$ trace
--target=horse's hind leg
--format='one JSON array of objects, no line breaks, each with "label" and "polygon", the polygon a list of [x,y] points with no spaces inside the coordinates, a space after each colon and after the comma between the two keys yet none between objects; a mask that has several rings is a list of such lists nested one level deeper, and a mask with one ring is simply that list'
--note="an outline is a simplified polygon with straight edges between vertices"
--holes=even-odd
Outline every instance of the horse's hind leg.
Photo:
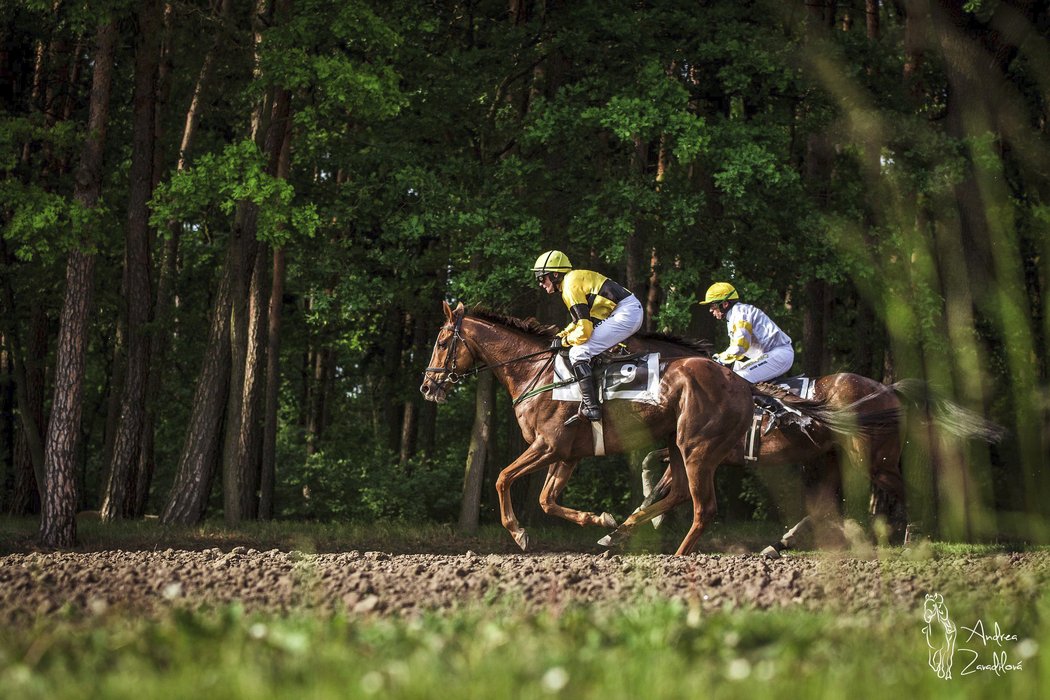
[{"label": "horse's hind leg", "polygon": [[[642,467],[642,486],[644,499],[642,504],[637,508],[636,512],[664,498],[670,490],[671,471],[670,467],[663,467],[669,460],[669,448],[664,448],[649,453],[643,460]],[[651,521],[654,528],[659,528],[665,517],[661,514],[653,517]],[[662,472],[662,476],[658,480],[656,475]]]},{"label": "horse's hind leg", "polygon": [[823,458],[816,460],[810,465],[812,470],[804,479],[805,505],[807,514],[811,522],[813,536],[817,545],[844,546],[847,540],[842,524],[843,489],[841,460],[836,451],[832,450],[825,454]]},{"label": "horse's hind leg", "polygon": [[683,462],[679,451],[677,447],[670,449],[670,464],[663,476],[643,502],[615,531],[599,540],[598,544],[605,546],[612,546],[627,540],[636,526],[643,524],[663,515],[681,503],[689,499],[689,494]]},{"label": "horse's hind leg", "polygon": [[566,487],[568,481],[578,463],[577,461],[552,464],[551,470],[546,480],[540,496],[540,505],[545,513],[563,518],[582,526],[595,525],[609,528],[617,526],[615,517],[608,513],[603,513],[599,516],[593,513],[576,510],[561,505],[556,502]]},{"label": "horse's hind leg", "polygon": [[794,548],[798,544],[798,540],[812,531],[813,527],[811,516],[806,515],[785,533],[778,542],[763,549],[761,555],[770,559],[777,559],[783,551]]},{"label": "horse's hind leg", "polygon": [[872,438],[870,465],[871,490],[870,513],[875,520],[884,519],[889,529],[889,542],[898,545],[903,539],[907,521],[905,498],[905,491],[900,461],[901,449],[900,437],[895,433],[882,439]]}]

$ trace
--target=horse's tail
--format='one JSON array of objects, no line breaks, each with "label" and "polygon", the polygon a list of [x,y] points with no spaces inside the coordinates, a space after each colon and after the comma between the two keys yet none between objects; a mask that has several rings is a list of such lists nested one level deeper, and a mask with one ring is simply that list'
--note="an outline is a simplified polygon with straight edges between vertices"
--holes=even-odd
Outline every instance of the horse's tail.
[{"label": "horse's tail", "polygon": [[936,395],[927,382],[919,379],[908,378],[886,386],[886,388],[908,403],[925,411],[937,426],[954,436],[970,439],[979,439],[989,443],[996,443],[1006,435],[1006,429],[994,422],[948,399]]},{"label": "horse's tail", "polygon": [[856,410],[860,405],[877,394],[866,397],[847,406],[837,408],[830,406],[826,400],[804,399],[778,386],[763,381],[752,385],[753,393],[774,396],[789,407],[838,434],[849,437],[871,437],[890,431],[897,431],[903,414],[899,407],[869,411]]},{"label": "horse's tail", "polygon": [[902,410],[898,408],[891,408],[872,411],[857,411],[851,406],[835,409],[825,406],[808,412],[801,409],[803,413],[809,415],[815,420],[823,424],[835,433],[846,436],[874,437],[889,432],[894,432],[898,430],[902,420]]}]

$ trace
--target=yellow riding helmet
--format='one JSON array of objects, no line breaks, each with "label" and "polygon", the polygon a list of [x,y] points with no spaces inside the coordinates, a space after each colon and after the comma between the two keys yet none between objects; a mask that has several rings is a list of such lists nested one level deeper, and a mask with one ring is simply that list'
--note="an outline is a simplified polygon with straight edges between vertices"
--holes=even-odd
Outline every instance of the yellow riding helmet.
[{"label": "yellow riding helmet", "polygon": [[739,299],[739,295],[735,289],[731,284],[724,282],[718,282],[711,285],[707,291],[704,300],[700,302],[701,306],[724,301]]},{"label": "yellow riding helmet", "polygon": [[551,250],[540,255],[537,259],[533,267],[533,272],[538,279],[549,273],[564,273],[572,270],[572,266],[568,258],[563,252],[556,250]]}]

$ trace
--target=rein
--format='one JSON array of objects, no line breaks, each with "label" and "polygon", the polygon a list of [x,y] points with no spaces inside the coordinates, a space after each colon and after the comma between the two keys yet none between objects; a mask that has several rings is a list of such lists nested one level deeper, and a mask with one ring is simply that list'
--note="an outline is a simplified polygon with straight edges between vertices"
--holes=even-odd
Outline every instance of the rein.
[{"label": "rein", "polygon": [[[460,332],[464,316],[461,316],[452,328],[453,333],[451,345],[446,355],[446,364],[442,367],[427,367],[424,371],[424,375],[430,373],[447,375],[446,381],[454,385],[468,377],[475,376],[481,372],[493,369],[525,360],[552,352],[550,348],[527,354],[494,364],[486,365],[477,364],[473,367],[463,372],[458,372],[456,356],[457,343],[462,343],[473,360],[477,363],[477,358]],[[548,360],[536,375],[532,382],[534,384],[540,375],[554,360],[554,353]]]}]

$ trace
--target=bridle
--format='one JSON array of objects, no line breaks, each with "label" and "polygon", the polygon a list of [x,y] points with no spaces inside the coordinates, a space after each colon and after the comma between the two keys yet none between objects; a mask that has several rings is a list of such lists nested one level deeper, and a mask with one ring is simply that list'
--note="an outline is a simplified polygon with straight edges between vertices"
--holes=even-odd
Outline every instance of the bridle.
[{"label": "bridle", "polygon": [[[428,374],[446,375],[444,379],[436,379],[442,385],[447,383],[454,385],[471,376],[475,376],[481,372],[542,355],[551,354],[548,364],[553,363],[554,357],[552,350],[548,348],[494,364],[488,365],[477,364],[477,357],[461,333],[462,324],[465,314],[455,320],[455,324],[445,324],[440,330],[452,330],[452,336],[449,349],[446,354],[444,366],[438,367],[427,367],[422,373],[425,382]],[[472,359],[474,366],[463,372],[457,371],[457,349],[458,343],[462,343]],[[541,374],[546,365],[540,370]]]},{"label": "bridle", "polygon": [[[461,373],[457,371],[457,343],[462,343],[470,355],[472,360],[476,361],[474,354],[460,332],[464,316],[460,316],[451,326],[452,334],[451,344],[446,354],[445,363],[443,367],[427,367],[423,373],[424,381],[429,373],[448,375],[444,380],[437,380],[442,384],[447,382],[455,385],[468,376],[474,376],[487,367],[476,365],[465,372]],[[440,330],[450,330],[450,324],[445,324]]]}]

